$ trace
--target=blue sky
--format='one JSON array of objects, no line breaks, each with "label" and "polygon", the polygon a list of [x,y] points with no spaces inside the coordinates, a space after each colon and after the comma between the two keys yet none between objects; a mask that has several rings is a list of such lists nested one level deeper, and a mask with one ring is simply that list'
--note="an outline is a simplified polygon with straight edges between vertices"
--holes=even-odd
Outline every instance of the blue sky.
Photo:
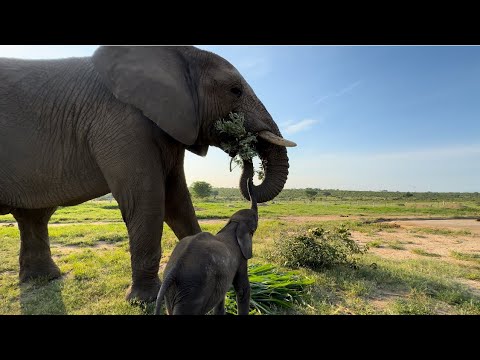
[{"label": "blue sky", "polygon": [[[456,46],[198,46],[224,56],[242,73],[276,121],[285,137],[296,142],[299,146],[289,149],[291,164],[286,188],[316,187],[361,190],[422,191],[480,191],[480,47]],[[212,146],[204,159],[188,153],[185,166],[188,183],[198,180],[205,180],[218,187],[236,187],[240,172],[237,168],[230,174],[228,156]],[[0,46],[0,57],[47,58],[91,55],[97,46]]]}]

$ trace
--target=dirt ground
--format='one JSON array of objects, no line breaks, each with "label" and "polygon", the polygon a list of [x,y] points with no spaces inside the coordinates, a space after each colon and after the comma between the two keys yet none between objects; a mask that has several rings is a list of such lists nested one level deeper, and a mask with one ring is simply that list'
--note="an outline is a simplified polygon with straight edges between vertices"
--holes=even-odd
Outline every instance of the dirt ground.
[{"label": "dirt ground", "polygon": [[[473,220],[420,220],[416,221],[392,221],[387,223],[394,224],[395,227],[386,231],[380,231],[373,235],[354,231],[351,233],[353,238],[363,244],[374,241],[380,243],[380,247],[371,247],[371,251],[385,257],[392,257],[396,259],[414,258],[425,255],[416,254],[410,250],[420,249],[432,254],[431,257],[444,257],[452,261],[462,261],[454,259],[450,256],[450,251],[455,251],[467,253],[480,253],[480,222]],[[420,231],[415,231],[418,229],[441,229],[454,231],[465,230],[470,232],[470,234],[431,234]],[[396,245],[397,249],[391,247]]]},{"label": "dirt ground", "polygon": [[[450,254],[451,250],[467,253],[480,253],[480,221],[460,219],[447,220],[403,220],[400,216],[393,221],[389,221],[385,223],[394,224],[394,228],[372,234],[367,234],[352,230],[352,237],[363,244],[374,241],[378,243],[378,247],[371,247],[370,251],[385,257],[400,259],[414,258],[425,255],[416,254],[411,250],[420,249],[430,253],[432,257],[436,257],[451,261],[462,261],[451,258]],[[327,216],[298,216],[280,217],[281,220],[298,223],[312,221],[325,221],[355,219],[362,219],[358,216],[343,216],[329,215]],[[455,231],[467,230],[471,234],[454,234],[450,235],[425,233],[417,229],[441,229]],[[199,223],[224,223],[226,219],[202,219]],[[2,223],[0,227],[16,227],[17,223]],[[72,225],[72,223],[49,224],[53,227],[68,225]],[[108,224],[113,222],[94,222],[88,224]]]},{"label": "dirt ground", "polygon": [[427,220],[411,221],[407,221],[397,222],[397,224],[401,224],[401,226],[405,228],[414,227],[423,227],[443,229],[456,230],[468,230],[476,234],[480,234],[480,221],[472,220],[454,219],[456,220]]}]

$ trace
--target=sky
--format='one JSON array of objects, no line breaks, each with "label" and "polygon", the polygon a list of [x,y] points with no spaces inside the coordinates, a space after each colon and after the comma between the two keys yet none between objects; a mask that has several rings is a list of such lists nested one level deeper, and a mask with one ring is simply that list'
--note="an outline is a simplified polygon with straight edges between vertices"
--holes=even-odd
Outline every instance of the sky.
[{"label": "sky", "polygon": [[[199,48],[211,51],[230,61],[246,79],[277,123],[283,136],[297,143],[297,147],[288,149],[290,168],[286,188],[302,188],[309,187],[327,189],[446,192],[450,191],[473,192],[480,191],[480,46],[216,46],[198,45]],[[240,168],[229,171],[230,158],[221,150],[211,147],[205,159],[186,152],[185,169],[188,184],[200,180],[209,182],[213,187],[238,187]],[[98,46],[17,46],[0,46],[0,57],[37,58],[55,58],[91,55]]]}]

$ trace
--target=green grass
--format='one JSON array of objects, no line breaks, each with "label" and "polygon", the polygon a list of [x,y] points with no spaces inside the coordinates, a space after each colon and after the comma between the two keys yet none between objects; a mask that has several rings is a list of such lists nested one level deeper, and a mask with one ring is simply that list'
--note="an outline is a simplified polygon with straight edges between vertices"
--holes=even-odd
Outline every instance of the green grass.
[{"label": "green grass", "polygon": [[388,247],[395,250],[405,250],[405,247],[402,242],[398,241],[391,241],[387,243]]},{"label": "green grass", "polygon": [[409,229],[409,232],[414,233],[422,233],[434,235],[453,236],[471,236],[473,235],[471,231],[469,230],[452,230],[448,229],[432,228],[424,227],[426,228],[417,228]]},{"label": "green grass", "polygon": [[[295,223],[281,216],[362,215],[373,218],[394,215],[409,215],[439,211],[441,216],[455,216],[460,212],[465,215],[478,214],[479,206],[469,203],[468,208],[443,208],[434,202],[432,207],[406,199],[385,205],[368,204],[369,200],[362,200],[352,205],[355,200],[336,199],[311,202],[279,200],[260,207],[260,223],[254,239],[252,264],[264,265],[269,263],[267,256],[275,240],[284,234],[320,226],[329,229],[343,224],[370,237],[369,246],[372,250],[358,259],[358,269],[339,266],[319,271],[300,269],[299,274],[314,280],[312,286],[304,297],[304,303],[300,302],[286,310],[276,309],[277,313],[300,314],[480,314],[480,296],[465,284],[480,282],[480,254],[451,251],[450,259],[417,249],[420,258],[398,260],[381,257],[372,253],[375,247],[403,246],[401,242],[388,242],[378,233],[404,231],[393,223],[366,224],[362,221],[346,217],[341,220],[321,221],[313,219]],[[102,200],[88,202],[79,206],[59,209],[51,220],[62,225],[49,227],[53,257],[63,273],[62,278],[54,281],[40,281],[19,285],[18,276],[19,233],[17,228],[0,226],[0,314],[153,314],[153,303],[147,306],[131,305],[125,301],[125,293],[130,283],[131,273],[127,231],[115,201]],[[248,206],[247,202],[233,199],[225,203],[204,201],[196,203],[198,218],[227,218],[237,210]],[[164,263],[178,241],[169,227],[165,225],[162,243]],[[200,224],[204,231],[216,232],[224,226],[225,221]],[[0,222],[13,222],[13,217],[0,215]],[[468,235],[466,231],[441,235]],[[423,229],[413,234],[431,234]],[[277,264],[279,271],[289,270]],[[467,261],[455,262],[451,258]],[[400,202],[406,206],[396,206]]]},{"label": "green grass", "polygon": [[480,263],[480,253],[467,253],[454,251],[450,251],[450,256],[456,259],[462,260],[471,261],[475,262]]},{"label": "green grass", "polygon": [[367,245],[370,248],[378,248],[382,247],[382,242],[378,240],[372,240],[374,241],[367,242],[366,246]]},{"label": "green grass", "polygon": [[431,253],[419,248],[415,248],[417,249],[411,249],[411,252],[418,255],[432,257],[440,257],[441,255],[435,253]]},{"label": "green grass", "polygon": [[[480,216],[480,204],[469,199],[458,202],[452,202],[444,205],[436,200],[424,201],[412,200],[400,206],[394,200],[390,201],[379,200],[375,193],[369,196],[359,191],[362,195],[343,197],[330,197],[326,200],[322,199],[311,202],[306,200],[282,200],[281,195],[273,202],[269,202],[264,206],[259,206],[259,213],[261,217],[277,218],[284,216],[309,216],[330,215],[383,217],[404,215],[415,216],[443,216],[447,217],[460,216]],[[94,200],[72,207],[60,207],[52,217],[51,223],[88,222],[121,222],[122,218],[117,202],[113,200]],[[238,190],[234,189],[231,200],[224,199],[205,201],[194,198],[194,205],[198,210],[196,211],[198,219],[221,218],[227,218],[235,211],[245,207],[247,202],[241,199]],[[378,224],[379,228],[388,231],[395,231],[394,225]],[[10,215],[4,215],[0,217],[0,222],[13,222],[14,218]]]},{"label": "green grass", "polygon": [[[474,295],[462,284],[454,280],[455,277],[462,278],[467,278],[469,274],[467,270],[455,265],[444,263],[439,264],[434,260],[406,260],[400,261],[386,260],[374,255],[367,255],[360,260],[361,265],[358,270],[347,268],[340,268],[329,270],[313,275],[315,282],[314,294],[310,300],[310,304],[315,310],[305,309],[299,313],[324,314],[402,314],[425,313],[441,313],[441,309],[447,307],[450,313],[462,314],[466,313],[475,314],[480,314],[480,299]],[[386,302],[383,307],[374,306],[372,300],[379,298]],[[398,297],[384,297],[385,293],[402,295]],[[376,263],[375,268],[369,265]],[[473,271],[479,273],[478,269]]]},{"label": "green grass", "polygon": [[[249,267],[249,280],[251,288],[250,314],[271,315],[282,311],[286,312],[294,308],[295,304],[304,304],[303,297],[309,286],[313,284],[313,280],[303,276],[297,271],[280,271],[275,265],[269,264],[251,264]],[[237,314],[237,307],[235,294],[232,288],[227,294],[225,305],[228,313]]]}]

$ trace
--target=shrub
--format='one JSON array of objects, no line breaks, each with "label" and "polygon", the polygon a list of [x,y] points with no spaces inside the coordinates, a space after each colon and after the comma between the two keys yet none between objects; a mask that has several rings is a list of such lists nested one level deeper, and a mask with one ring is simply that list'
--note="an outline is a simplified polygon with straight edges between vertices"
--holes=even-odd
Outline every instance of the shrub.
[{"label": "shrub", "polygon": [[318,191],[314,189],[308,188],[304,190],[307,197],[310,201],[313,201],[318,193]]},{"label": "shrub", "polygon": [[330,231],[322,228],[312,228],[302,232],[297,233],[292,236],[284,236],[274,241],[274,250],[269,253],[268,257],[284,266],[292,268],[297,268],[301,267],[316,270],[337,265],[345,265],[356,266],[356,260],[355,255],[360,255],[364,253],[368,250],[368,246],[363,247],[358,244],[351,238],[351,232],[343,225]]},{"label": "shrub", "polygon": [[197,197],[204,198],[205,198],[210,196],[212,191],[212,187],[209,183],[202,181],[198,181],[193,183],[191,188],[194,193]]}]

